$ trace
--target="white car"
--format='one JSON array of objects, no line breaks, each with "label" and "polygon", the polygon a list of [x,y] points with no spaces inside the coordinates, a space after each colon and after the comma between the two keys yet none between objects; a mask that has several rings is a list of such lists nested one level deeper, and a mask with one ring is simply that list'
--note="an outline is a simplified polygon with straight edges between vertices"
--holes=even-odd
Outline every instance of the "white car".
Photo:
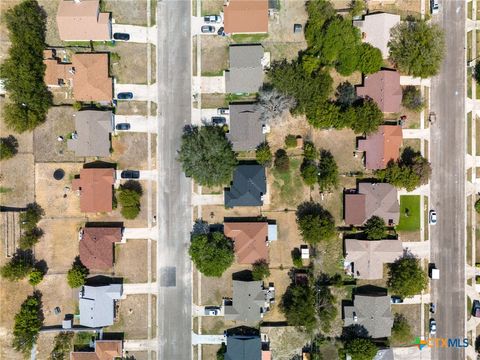
[{"label": "white car", "polygon": [[430,334],[432,335],[436,335],[436,321],[434,319],[430,319]]},{"label": "white car", "polygon": [[205,310],[205,315],[210,316],[215,316],[219,315],[219,309],[214,307],[206,307]]},{"label": "white car", "polygon": [[439,13],[439,0],[431,0],[430,2],[431,14],[434,15]]},{"label": "white car", "polygon": [[435,210],[430,210],[429,213],[429,224],[434,225],[437,223],[437,215]]}]

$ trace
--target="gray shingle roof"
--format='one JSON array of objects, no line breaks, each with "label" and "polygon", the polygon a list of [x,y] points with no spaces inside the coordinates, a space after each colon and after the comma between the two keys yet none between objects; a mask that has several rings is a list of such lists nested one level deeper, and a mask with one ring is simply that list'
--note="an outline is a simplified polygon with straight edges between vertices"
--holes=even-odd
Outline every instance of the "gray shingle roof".
[{"label": "gray shingle roof", "polygon": [[265,304],[266,298],[266,292],[262,287],[262,281],[243,281],[233,280],[233,292],[232,305],[225,306],[225,320],[236,320],[245,322],[248,325],[254,325],[261,320],[262,309]]},{"label": "gray shingle roof", "polygon": [[261,340],[259,336],[243,336],[235,335],[227,337],[227,351],[225,354],[225,360],[261,360]]},{"label": "gray shingle roof", "polygon": [[112,112],[108,111],[99,111],[87,110],[85,111],[80,111],[75,113],[75,126],[78,137],[77,139],[68,139],[67,144],[69,150],[75,151],[76,156],[110,156],[110,133],[112,130]]},{"label": "gray shingle roof", "polygon": [[100,327],[112,325],[114,321],[114,300],[118,300],[122,295],[122,284],[110,284],[112,285],[94,287],[92,286],[83,286],[82,290],[79,295],[80,325],[91,327]]},{"label": "gray shingle roof", "polygon": [[397,189],[393,186],[387,183],[360,183],[358,187],[358,194],[366,194],[365,209],[366,220],[375,215],[384,219],[387,224],[391,221],[395,224],[399,224],[400,208],[397,193]]},{"label": "gray shingle roof", "polygon": [[230,45],[229,50],[230,70],[225,72],[226,92],[229,93],[252,93],[257,92],[262,85],[264,76],[263,67],[261,61],[264,55],[264,50],[261,44],[254,45]]},{"label": "gray shingle roof", "polygon": [[233,176],[233,182],[229,189],[225,189],[224,202],[226,207],[245,206],[259,206],[263,205],[262,195],[266,194],[266,179],[265,168],[260,165],[240,165],[236,167]]},{"label": "gray shingle roof", "polygon": [[[389,337],[391,334],[391,329],[393,325],[393,319],[391,311],[390,296],[374,296],[356,295],[354,299],[354,306],[344,306],[344,326],[349,326],[354,325],[363,326],[368,331],[368,335],[374,338],[378,338]],[[353,320],[356,315],[357,321]]]},{"label": "gray shingle roof", "polygon": [[230,123],[229,132],[226,137],[232,142],[233,150],[236,151],[244,151],[255,150],[258,145],[265,141],[265,137],[262,131],[262,124],[259,111],[255,110],[255,104],[234,104],[230,106]]}]

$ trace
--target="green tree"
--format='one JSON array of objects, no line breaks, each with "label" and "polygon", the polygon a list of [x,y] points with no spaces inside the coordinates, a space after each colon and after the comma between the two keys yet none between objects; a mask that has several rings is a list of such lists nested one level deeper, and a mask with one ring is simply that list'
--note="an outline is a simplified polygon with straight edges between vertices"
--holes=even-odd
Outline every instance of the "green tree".
[{"label": "green tree", "polygon": [[256,159],[258,163],[264,166],[270,166],[273,156],[269,145],[268,142],[263,142],[257,147],[256,152]]},{"label": "green tree", "polygon": [[45,48],[46,14],[35,0],[26,0],[6,11],[4,15],[4,20],[8,30],[11,45],[8,52],[8,56],[0,66],[0,76],[4,81],[4,86],[8,94],[8,101],[4,108],[3,117],[8,127],[18,132],[22,132],[33,129],[45,121],[48,110],[52,104],[52,96],[44,82],[45,65],[43,63],[43,52]]},{"label": "green tree", "polygon": [[19,218],[20,222],[20,226],[22,229],[29,230],[35,229],[38,223],[41,219],[44,214],[44,211],[40,205],[36,203],[29,203],[26,207],[26,211],[20,213],[20,217]]},{"label": "green tree", "polygon": [[44,277],[44,273],[42,270],[35,268],[30,272],[29,277],[29,283],[33,286],[39,285],[38,284],[42,281]]},{"label": "green tree", "polygon": [[262,259],[255,262],[252,267],[252,274],[253,280],[262,280],[270,276],[270,273],[269,266],[265,259]]},{"label": "green tree", "polygon": [[224,342],[222,342],[220,349],[219,348],[216,354],[216,360],[224,360],[225,358],[225,354],[227,350],[227,348]]},{"label": "green tree", "polygon": [[303,262],[301,256],[301,252],[299,248],[294,248],[291,252],[292,262],[294,267],[297,268],[303,268]]},{"label": "green tree", "polygon": [[50,360],[65,360],[69,359],[69,354],[73,349],[73,342],[74,332],[63,332],[63,331],[55,336],[54,343],[54,347],[50,354]]},{"label": "green tree", "polygon": [[336,299],[331,292],[330,288],[327,286],[320,286],[317,290],[317,306],[320,323],[321,330],[325,333],[330,332],[331,328],[331,324],[335,319],[337,315]]},{"label": "green tree", "polygon": [[285,137],[285,146],[288,148],[293,148],[297,146],[297,139],[295,135],[289,134]]},{"label": "green tree", "polygon": [[34,262],[33,255],[31,251],[27,251],[17,250],[13,256],[10,261],[0,268],[0,273],[2,277],[10,281],[18,281],[23,279],[29,275],[33,268]]},{"label": "green tree", "polygon": [[221,232],[211,232],[213,233],[205,234],[193,235],[189,251],[192,260],[199,271],[206,276],[213,277],[220,277],[226,269],[230,267],[234,260],[234,254],[232,241]]},{"label": "green tree", "polygon": [[11,158],[17,154],[18,150],[18,142],[16,138],[12,135],[10,135],[7,137],[0,138],[0,160],[5,160]]},{"label": "green tree", "polygon": [[303,180],[306,185],[311,187],[315,185],[317,182],[318,172],[319,172],[318,168],[316,164],[310,161],[305,161],[302,163],[301,168],[301,175]]},{"label": "green tree", "polygon": [[480,213],[480,199],[478,199],[475,203],[475,209],[477,213]]},{"label": "green tree", "polygon": [[392,330],[391,340],[394,344],[401,345],[408,343],[413,338],[410,325],[406,317],[402,314],[395,314],[394,319]]},{"label": "green tree", "polygon": [[332,215],[319,204],[314,202],[305,202],[300,204],[296,213],[296,219],[302,236],[304,241],[312,245],[313,245],[331,238],[335,235],[335,224]]},{"label": "green tree", "polygon": [[275,169],[280,172],[287,172],[289,169],[290,165],[290,161],[288,155],[284,149],[278,149],[275,154],[275,158],[274,163]]},{"label": "green tree", "polygon": [[342,82],[344,83],[339,84],[336,90],[336,102],[338,106],[342,109],[346,109],[353,105],[353,104],[357,98],[355,88],[351,83],[347,82]]},{"label": "green tree", "polygon": [[383,114],[376,103],[370,99],[366,99],[362,101],[362,102],[355,106],[355,120],[350,124],[353,131],[356,133],[370,134],[378,130],[379,126],[384,122]]},{"label": "green tree", "polygon": [[27,230],[20,236],[19,243],[19,248],[23,250],[26,250],[32,248],[39,240],[43,235],[43,230],[37,227],[35,227],[35,228]]},{"label": "green tree", "polygon": [[13,340],[12,344],[13,348],[27,356],[30,352],[37,340],[39,332],[43,324],[43,319],[42,304],[40,294],[37,292],[32,295],[27,297],[27,299],[23,302],[19,311],[14,317]]},{"label": "green tree", "polygon": [[206,186],[214,186],[227,184],[231,181],[234,169],[237,164],[235,154],[232,149],[232,144],[226,139],[225,134],[222,129],[216,126],[204,126],[200,127],[193,127],[183,133],[181,146],[179,154],[179,160],[182,164],[183,170],[187,176],[192,178],[201,185]]},{"label": "green tree", "polygon": [[320,50],[323,37],[323,32],[325,24],[330,20],[336,17],[336,11],[333,7],[330,1],[322,0],[316,0],[307,2],[308,21],[305,28],[305,38],[307,42],[308,46],[312,51],[316,53]]},{"label": "green tree", "polygon": [[387,234],[386,231],[386,225],[384,219],[378,216],[373,215],[375,216],[370,217],[365,224],[365,232],[367,239],[372,240],[378,240],[385,239]]},{"label": "green tree", "polygon": [[336,65],[336,69],[339,74],[344,76],[348,76],[350,75],[359,68],[360,62],[359,64],[360,46],[351,44],[352,45],[343,49],[338,55],[338,59]]},{"label": "green tree", "polygon": [[140,204],[140,200],[141,196],[133,190],[127,189],[121,189],[118,196],[118,201],[122,207],[121,212],[122,216],[126,219],[135,219],[139,214],[141,209]]},{"label": "green tree", "polygon": [[474,78],[476,82],[480,82],[480,61],[477,61],[474,68],[473,75]]},{"label": "green tree", "polygon": [[376,345],[369,339],[365,338],[355,338],[345,343],[345,351],[351,356],[352,360],[372,360],[377,353],[378,349]]},{"label": "green tree", "polygon": [[315,112],[315,116],[309,116],[308,120],[311,125],[316,128],[324,129],[328,129],[332,128],[336,129],[340,129],[344,127],[344,124],[340,120],[340,108],[335,104],[331,102],[327,101],[319,105]]},{"label": "green tree", "polygon": [[416,112],[420,112],[424,107],[424,100],[419,89],[414,86],[407,86],[403,89],[402,104],[402,105],[406,108]]},{"label": "green tree", "polygon": [[73,263],[71,269],[69,269],[67,275],[67,279],[68,285],[72,288],[77,288],[83,286],[86,282],[87,277],[89,273],[88,267],[87,269],[80,260],[78,256]]},{"label": "green tree", "polygon": [[313,289],[308,286],[291,284],[287,289],[280,303],[280,310],[284,313],[289,325],[300,327],[305,327],[307,331],[313,331],[316,326],[315,295]]},{"label": "green tree", "polygon": [[338,183],[338,168],[334,158],[330,151],[326,150],[322,150],[320,153],[320,159],[318,167],[318,179],[319,187],[321,192],[330,190],[337,187]]},{"label": "green tree", "polygon": [[445,45],[444,32],[437,24],[429,23],[423,20],[401,22],[391,30],[391,35],[389,43],[390,55],[390,59],[401,72],[417,77],[426,78],[436,75],[439,71],[443,58],[445,50]]},{"label": "green tree", "polygon": [[303,150],[304,159],[306,160],[313,161],[317,159],[318,155],[317,151],[314,144],[313,143],[309,141],[305,141],[304,143]]},{"label": "green tree", "polygon": [[364,0],[352,0],[350,5],[350,9],[349,14],[353,17],[361,15],[365,9],[365,4]]},{"label": "green tree", "polygon": [[358,70],[364,74],[371,74],[375,73],[379,71],[383,65],[383,59],[381,51],[377,48],[367,43],[362,43],[359,50],[358,66]]},{"label": "green tree", "polygon": [[419,259],[412,256],[405,256],[398,259],[393,263],[389,265],[388,285],[392,293],[393,293],[402,297],[409,297],[421,293],[422,290],[426,289],[428,281],[427,276],[420,263]]}]

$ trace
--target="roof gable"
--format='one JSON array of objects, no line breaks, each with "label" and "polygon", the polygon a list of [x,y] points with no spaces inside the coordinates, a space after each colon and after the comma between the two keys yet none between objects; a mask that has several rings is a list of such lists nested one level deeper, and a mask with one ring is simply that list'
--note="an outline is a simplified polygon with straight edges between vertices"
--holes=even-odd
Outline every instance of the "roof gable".
[{"label": "roof gable", "polygon": [[263,290],[261,281],[243,281],[233,280],[233,294],[232,305],[225,306],[225,319],[242,321],[249,325],[253,325],[260,321],[262,312],[266,299],[266,292]]},{"label": "roof gable", "polygon": [[114,243],[121,241],[122,235],[121,228],[95,228],[97,227],[89,228],[82,228],[82,237],[79,246],[80,259],[84,265],[90,269],[106,270],[112,267],[114,259]]},{"label": "roof gable", "polygon": [[112,168],[85,168],[80,170],[80,177],[72,182],[73,189],[80,191],[80,207],[82,212],[108,212],[112,211],[113,186],[115,178],[115,170]]},{"label": "roof gable", "polygon": [[72,64],[75,69],[74,79],[73,94],[76,101],[111,101],[113,94],[113,79],[109,75],[109,58],[107,53],[78,53],[73,55],[72,60]]},{"label": "roof gable", "polygon": [[252,264],[259,260],[263,259],[268,260],[268,248],[267,244],[268,228],[268,223],[264,222],[226,222],[224,225],[224,232],[226,236],[231,238],[234,241],[235,251],[237,258],[237,262],[241,264]]},{"label": "roof gable", "polygon": [[227,350],[225,354],[225,360],[261,360],[261,340],[259,336],[246,336],[235,335],[233,336],[227,336]]},{"label": "roof gable", "polygon": [[401,126],[395,125],[381,125],[376,133],[368,135],[365,139],[359,140],[358,146],[358,150],[365,152],[365,164],[366,168],[371,170],[384,169],[390,160],[397,161],[400,155],[400,150],[403,140],[402,130]]},{"label": "roof gable", "polygon": [[227,137],[232,144],[233,151],[247,151],[256,149],[265,139],[263,132],[263,125],[260,119],[260,112],[256,110],[256,104],[234,104],[230,106],[230,123],[229,132],[227,133]]},{"label": "roof gable", "polygon": [[229,70],[225,72],[225,85],[227,93],[252,93],[257,92],[263,83],[264,75],[262,60],[264,53],[263,45],[258,44],[254,45],[230,45],[229,50]]},{"label": "roof gable", "polygon": [[389,70],[381,70],[378,72],[365,77],[363,86],[358,86],[356,89],[358,96],[371,99],[376,102],[382,112],[391,113],[399,112],[402,99],[402,89],[400,83],[400,75],[397,71]]}]

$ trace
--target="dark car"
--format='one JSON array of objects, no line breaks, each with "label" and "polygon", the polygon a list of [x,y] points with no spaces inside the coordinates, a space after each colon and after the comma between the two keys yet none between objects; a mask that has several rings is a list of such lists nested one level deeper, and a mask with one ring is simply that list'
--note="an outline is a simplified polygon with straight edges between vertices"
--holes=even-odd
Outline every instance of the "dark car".
[{"label": "dark car", "polygon": [[113,35],[113,39],[117,40],[128,41],[130,39],[130,35],[126,33],[114,33]]},{"label": "dark car", "polygon": [[436,310],[436,305],[434,303],[430,303],[430,306],[429,311],[433,314],[435,314]]},{"label": "dark car", "polygon": [[122,179],[139,179],[140,177],[140,171],[132,170],[123,170],[120,175]]},{"label": "dark car", "polygon": [[213,26],[207,25],[205,25],[201,27],[201,32],[204,33],[215,33],[215,27]]},{"label": "dark car", "polygon": [[480,317],[480,302],[479,300],[475,300],[473,301],[472,310],[472,315],[475,317]]},{"label": "dark car", "polygon": [[122,92],[117,94],[117,99],[122,100],[128,100],[133,98],[133,93],[131,92]]},{"label": "dark car", "polygon": [[220,27],[217,32],[217,34],[221,36],[225,36],[224,27]]},{"label": "dark car", "polygon": [[399,296],[391,296],[391,302],[392,304],[403,303],[403,299]]},{"label": "dark car", "polygon": [[226,124],[226,118],[224,117],[219,116],[215,116],[211,118],[212,123],[216,125],[222,125]]},{"label": "dark car", "polygon": [[118,123],[118,125],[117,123],[115,127],[116,129],[117,130],[129,130],[130,128],[130,124],[128,123]]},{"label": "dark car", "polygon": [[293,32],[296,33],[301,33],[303,28],[301,24],[294,24]]}]

